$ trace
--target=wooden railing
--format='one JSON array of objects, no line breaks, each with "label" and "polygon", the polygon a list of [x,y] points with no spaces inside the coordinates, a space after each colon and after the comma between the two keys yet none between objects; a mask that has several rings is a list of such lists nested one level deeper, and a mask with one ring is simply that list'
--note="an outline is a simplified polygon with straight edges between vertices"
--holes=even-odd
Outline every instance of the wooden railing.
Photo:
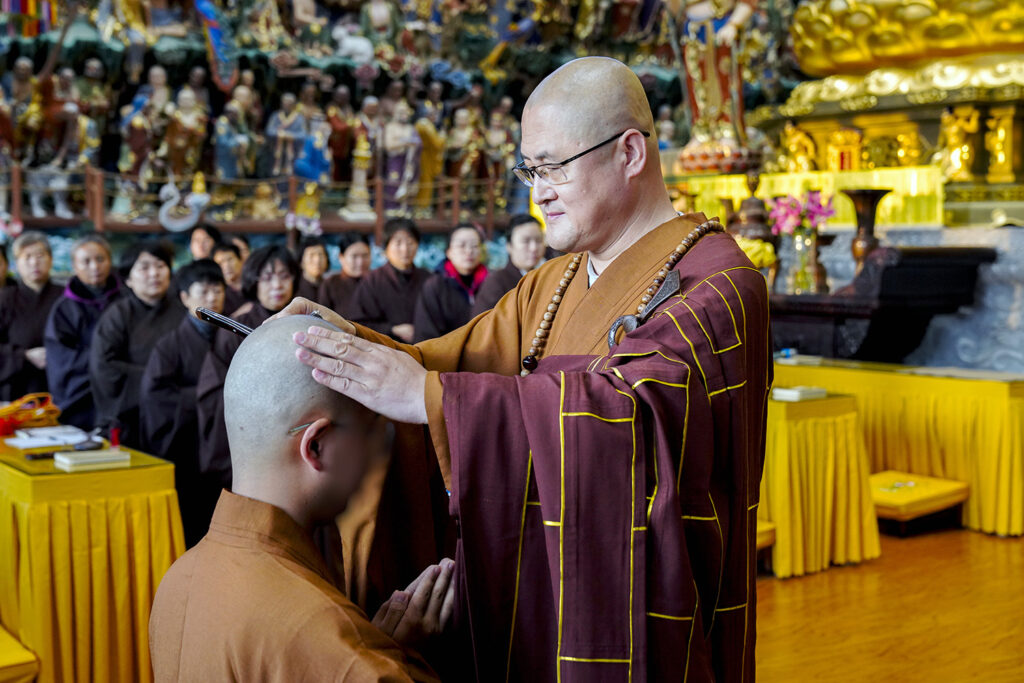
[{"label": "wooden railing", "polygon": [[[0,172],[0,192],[9,193],[9,221],[30,228],[74,227],[89,222],[98,231],[150,233],[163,231],[156,214],[161,205],[158,194],[168,178],[153,179],[142,189],[130,182],[132,178],[90,167],[80,171],[57,170],[51,173],[84,178],[84,182],[69,188],[68,202],[74,214],[74,218],[34,217],[27,209],[26,170],[14,164],[7,173]],[[227,232],[260,233],[296,233],[286,228],[285,216],[298,213],[306,182],[295,175],[256,180],[223,181],[205,177],[206,191],[213,199],[204,211],[203,221]],[[427,200],[412,198],[407,203],[407,213],[425,233],[447,232],[456,222],[468,220],[479,224],[489,236],[507,222],[503,193],[508,187],[507,182],[491,178],[469,182],[458,179],[440,178],[433,186]],[[377,177],[368,183],[372,216],[357,220],[347,219],[338,212],[347,199],[350,185],[341,183],[317,184],[321,231],[328,233],[356,230],[381,237],[385,221],[395,213],[386,209],[388,182]],[[183,199],[191,190],[192,179],[181,178],[175,182]],[[268,193],[261,205],[263,211],[253,215],[255,193]],[[48,188],[42,193],[47,200],[54,192]]]}]

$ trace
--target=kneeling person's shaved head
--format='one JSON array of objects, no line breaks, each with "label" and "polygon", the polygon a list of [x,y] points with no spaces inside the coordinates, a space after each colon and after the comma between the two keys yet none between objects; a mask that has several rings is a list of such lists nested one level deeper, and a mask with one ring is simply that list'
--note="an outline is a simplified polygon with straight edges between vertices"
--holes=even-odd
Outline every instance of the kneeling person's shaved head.
[{"label": "kneeling person's shaved head", "polygon": [[363,477],[369,457],[367,438],[375,415],[356,402],[313,381],[310,369],[295,358],[293,334],[315,325],[331,329],[338,329],[317,317],[291,316],[259,326],[242,342],[232,360],[224,385],[224,413],[231,454],[234,492],[280,506],[298,520],[327,521],[340,513]]}]

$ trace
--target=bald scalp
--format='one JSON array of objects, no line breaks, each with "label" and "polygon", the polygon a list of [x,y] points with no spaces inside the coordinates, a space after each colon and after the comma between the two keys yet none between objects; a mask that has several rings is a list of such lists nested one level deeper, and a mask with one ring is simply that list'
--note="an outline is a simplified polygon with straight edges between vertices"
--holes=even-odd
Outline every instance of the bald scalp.
[{"label": "bald scalp", "polygon": [[287,435],[288,429],[322,417],[334,420],[348,411],[366,411],[361,406],[313,380],[310,368],[299,362],[295,355],[296,347],[292,337],[295,332],[304,332],[313,325],[337,331],[341,330],[323,320],[310,316],[290,316],[260,325],[244,340],[233,357],[224,383],[224,415],[235,478],[266,472],[285,464],[293,441],[302,437]]},{"label": "bald scalp", "polygon": [[638,77],[627,66],[615,59],[604,57],[585,57],[571,61],[554,71],[541,82],[528,99],[524,112],[524,119],[531,112],[553,119],[569,134],[583,136],[589,144],[633,127],[651,133],[650,141],[655,141],[654,121],[646,94]]}]

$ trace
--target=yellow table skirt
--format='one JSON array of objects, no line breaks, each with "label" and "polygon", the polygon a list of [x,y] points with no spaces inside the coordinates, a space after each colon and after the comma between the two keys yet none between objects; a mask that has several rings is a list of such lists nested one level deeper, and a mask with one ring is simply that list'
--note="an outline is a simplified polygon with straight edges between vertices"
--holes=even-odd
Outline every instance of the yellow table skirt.
[{"label": "yellow table skirt", "polygon": [[0,683],[28,683],[36,678],[39,668],[38,660],[32,653],[26,649],[11,635],[0,627]]},{"label": "yellow table skirt", "polygon": [[133,451],[131,468],[61,474],[50,461],[30,462],[0,447],[0,600],[0,622],[40,658],[39,681],[148,681],[152,679],[148,642],[148,616],[157,585],[170,564],[184,552],[184,542],[171,463]]},{"label": "yellow table skirt", "polygon": [[854,398],[847,396],[833,396],[828,398],[789,403],[769,401],[765,463],[757,518],[773,522],[776,526],[771,569],[781,578],[820,571],[833,564],[857,563],[880,555],[878,529],[870,490],[868,461],[858,423]]},{"label": "yellow table skirt", "polygon": [[896,365],[821,360],[819,364],[775,363],[775,386],[813,385],[856,397],[872,471],[896,470],[968,483],[971,492],[964,506],[964,525],[973,529],[1005,535],[1024,534],[1024,382],[963,377],[947,377],[910,373],[911,368]]}]

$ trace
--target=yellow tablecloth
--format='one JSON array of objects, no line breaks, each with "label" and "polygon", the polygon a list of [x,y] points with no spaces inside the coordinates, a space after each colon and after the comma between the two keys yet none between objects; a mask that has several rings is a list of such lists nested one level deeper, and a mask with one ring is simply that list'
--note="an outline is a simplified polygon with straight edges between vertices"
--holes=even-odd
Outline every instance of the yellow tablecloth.
[{"label": "yellow tablecloth", "polygon": [[28,683],[34,680],[39,670],[38,660],[31,652],[27,650],[10,634],[0,627],[0,683]]},{"label": "yellow tablecloth", "polygon": [[773,522],[776,526],[772,557],[772,570],[780,578],[820,571],[833,564],[853,563],[878,557],[880,553],[878,530],[870,489],[868,461],[858,423],[855,399],[849,396],[832,396],[822,399],[794,402],[769,401],[765,463],[757,518]]},{"label": "yellow tablecloth", "polygon": [[148,645],[148,616],[157,585],[170,564],[184,552],[184,541],[174,484],[173,465],[160,459],[132,451],[131,468],[71,473],[56,470],[52,461],[28,461],[0,443],[0,623],[40,658],[39,681],[148,681],[152,679]]},{"label": "yellow tablecloth", "polygon": [[775,386],[816,385],[834,392],[855,395],[873,472],[889,469],[966,482],[971,492],[964,506],[964,523],[967,527],[991,533],[1018,535],[1024,533],[1024,382],[973,377],[948,377],[914,373],[912,368],[897,365],[814,359],[800,358],[800,364],[775,363]]}]

